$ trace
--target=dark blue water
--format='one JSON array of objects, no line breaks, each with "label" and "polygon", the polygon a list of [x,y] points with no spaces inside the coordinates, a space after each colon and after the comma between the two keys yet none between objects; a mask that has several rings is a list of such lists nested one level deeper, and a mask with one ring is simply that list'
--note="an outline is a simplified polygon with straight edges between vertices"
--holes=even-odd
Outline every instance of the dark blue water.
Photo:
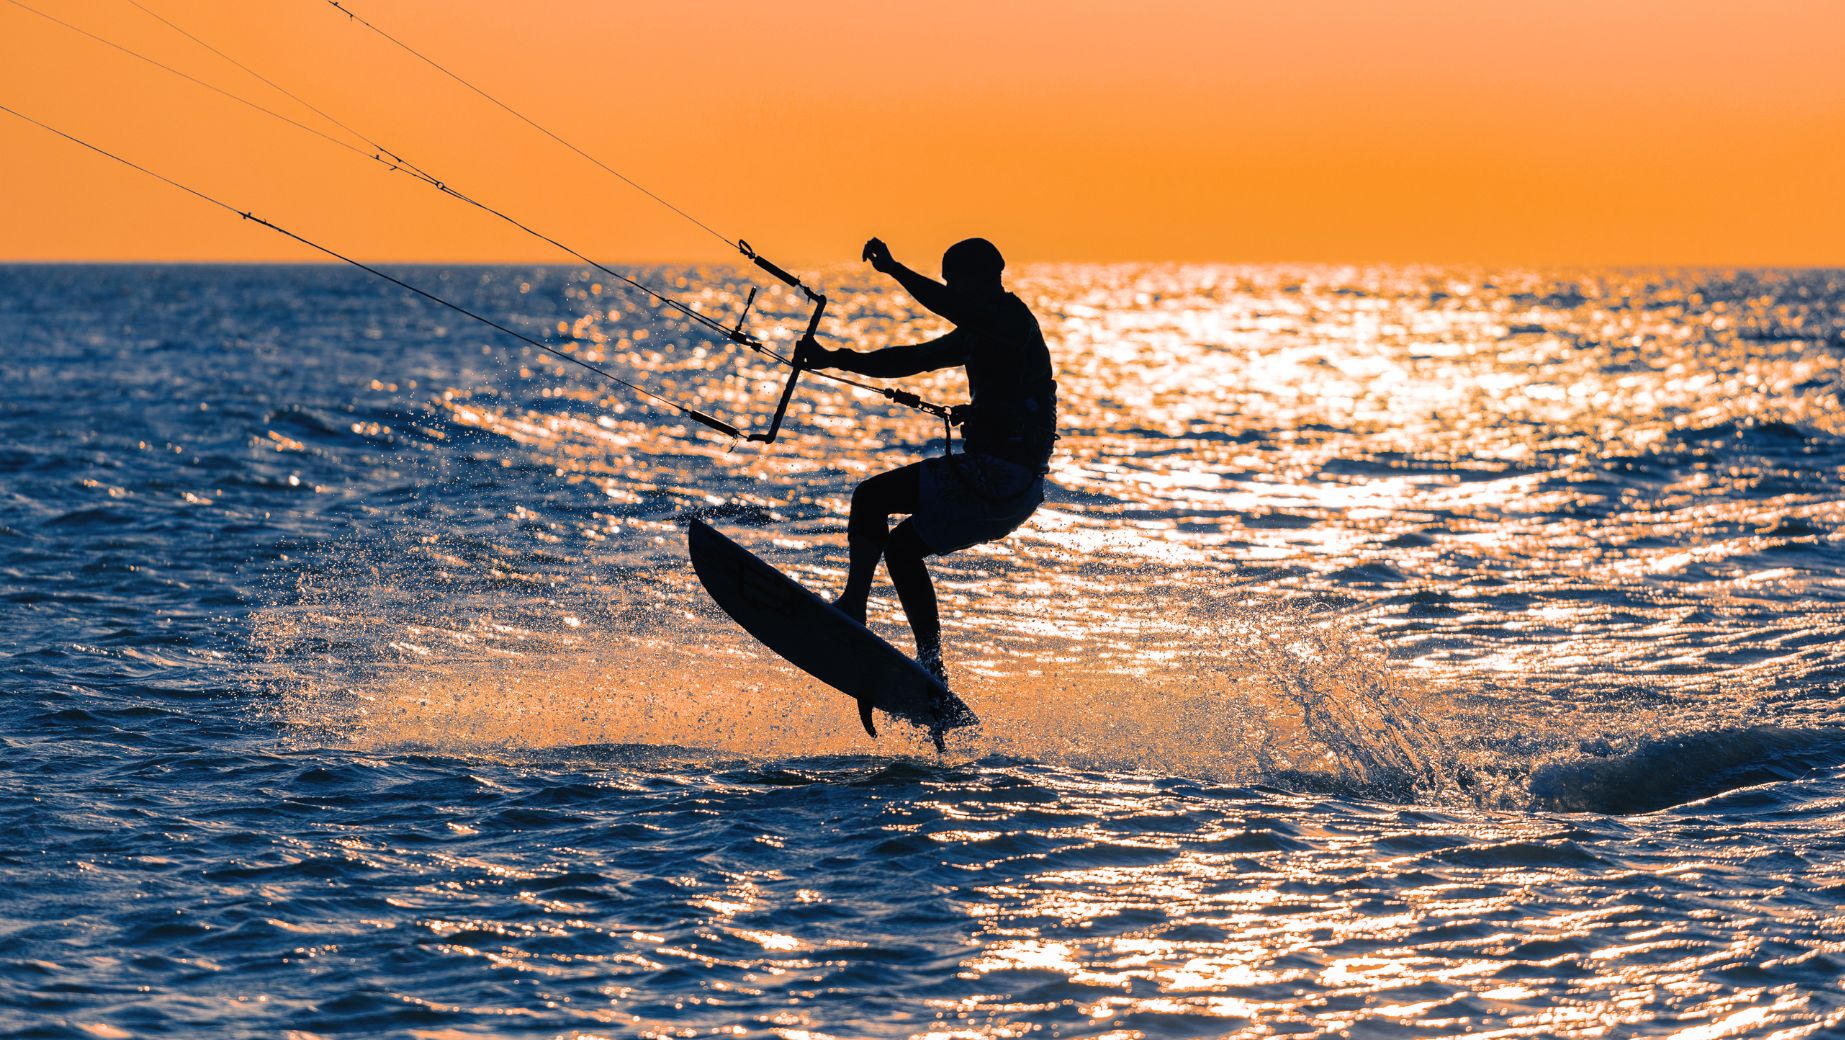
[{"label": "dark blue water", "polygon": [[[1437,269],[1044,267],[1020,277],[1060,364],[1067,424],[1046,509],[1012,540],[939,563],[951,675],[988,724],[937,758],[919,733],[864,737],[849,702],[766,658],[705,602],[683,558],[684,520],[700,514],[819,588],[840,580],[845,499],[860,476],[941,448],[932,422],[837,387],[806,383],[774,448],[739,447],[357,272],[322,267],[0,267],[0,1035],[21,1037],[1190,1036],[1826,1036],[1845,1028],[1845,325],[1839,272],[1495,272]],[[416,268],[404,275],[745,426],[761,422],[781,376],[566,268]],[[832,336],[872,347],[934,329],[878,287],[835,272]],[[649,270],[720,314],[736,310],[732,271]],[[796,319],[797,301],[768,295],[764,332]],[[901,645],[904,630],[882,588],[874,620]]]}]

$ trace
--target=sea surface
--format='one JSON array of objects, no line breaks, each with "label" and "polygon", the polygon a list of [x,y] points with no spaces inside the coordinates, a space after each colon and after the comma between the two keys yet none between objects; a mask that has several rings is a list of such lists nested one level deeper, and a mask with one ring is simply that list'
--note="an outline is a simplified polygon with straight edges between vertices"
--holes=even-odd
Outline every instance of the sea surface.
[{"label": "sea surface", "polygon": [[[736,443],[601,378],[349,268],[329,266],[8,266],[0,280],[0,1037],[783,1037],[1845,1037],[1845,272],[1174,266],[1026,266],[1010,280],[1042,319],[1061,376],[1062,432],[1045,508],[1013,538],[937,561],[952,681],[986,721],[939,755],[895,719],[867,738],[850,703],[757,648],[708,603],[686,563],[684,527],[701,516],[822,592],[842,580],[844,510],[857,479],[944,450],[940,424],[863,392],[806,377],[775,444]],[[565,267],[393,267],[391,272],[675,400],[761,430],[784,375],[772,360],[701,334],[602,275]],[[943,331],[871,275],[843,267],[814,274],[830,295],[825,341],[873,348]],[[749,282],[734,268],[660,267],[630,272],[730,321]],[[785,351],[805,312],[787,291],[766,287],[749,326]],[[908,646],[893,596],[879,584],[873,626]],[[958,376],[907,383],[952,403]]]}]

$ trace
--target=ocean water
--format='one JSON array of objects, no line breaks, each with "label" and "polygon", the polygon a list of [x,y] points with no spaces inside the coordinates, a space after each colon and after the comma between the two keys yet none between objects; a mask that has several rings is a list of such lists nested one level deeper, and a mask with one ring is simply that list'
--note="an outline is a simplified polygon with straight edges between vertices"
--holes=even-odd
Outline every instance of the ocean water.
[{"label": "ocean water", "polygon": [[[0,267],[0,1037],[1575,1037],[1792,1038],[1845,1033],[1845,272],[1031,266],[1012,279],[1043,320],[1061,375],[1064,429],[1044,510],[1012,540],[938,561],[952,679],[987,722],[939,756],[902,724],[866,738],[849,703],[753,646],[704,599],[684,557],[684,523],[700,515],[819,589],[841,581],[844,508],[856,479],[943,449],[934,421],[839,386],[805,380],[776,445],[739,445],[359,272],[335,267]],[[562,267],[425,267],[397,273],[680,400],[759,427],[781,375],[584,272]],[[876,346],[937,330],[880,283],[829,269],[829,342]],[[743,273],[722,267],[637,270],[722,316],[736,313]],[[786,347],[800,307],[771,289],[755,327]],[[873,624],[907,646],[889,587],[879,586]],[[953,401],[953,375],[915,381]]]}]

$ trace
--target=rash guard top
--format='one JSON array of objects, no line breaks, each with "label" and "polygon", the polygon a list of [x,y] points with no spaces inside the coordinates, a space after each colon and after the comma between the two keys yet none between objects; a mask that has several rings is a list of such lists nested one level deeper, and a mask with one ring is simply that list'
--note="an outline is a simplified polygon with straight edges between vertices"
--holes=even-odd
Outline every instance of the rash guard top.
[{"label": "rash guard top", "polygon": [[923,344],[890,347],[870,352],[832,351],[827,357],[832,366],[872,377],[893,378],[958,366],[965,367],[972,402],[962,410],[965,451],[990,455],[1041,471],[1048,461],[1056,434],[1056,386],[1049,353],[1038,322],[1023,301],[1009,292],[954,316],[955,330]]}]

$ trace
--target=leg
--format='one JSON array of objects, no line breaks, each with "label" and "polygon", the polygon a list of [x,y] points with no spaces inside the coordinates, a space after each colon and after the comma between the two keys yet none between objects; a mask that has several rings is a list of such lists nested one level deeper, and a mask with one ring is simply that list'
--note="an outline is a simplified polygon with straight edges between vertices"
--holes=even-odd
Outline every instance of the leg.
[{"label": "leg", "polygon": [[910,514],[918,508],[920,497],[920,464],[913,464],[866,479],[853,493],[848,528],[849,569],[845,587],[835,603],[842,611],[862,622],[866,615],[867,601],[878,561],[884,553],[889,536],[889,516],[895,513]]},{"label": "leg", "polygon": [[919,658],[940,657],[940,628],[937,601],[931,580],[923,561],[931,552],[917,533],[912,521],[905,520],[889,535],[884,551],[885,564],[915,638]]},{"label": "leg", "polygon": [[[898,594],[916,641],[918,663],[934,674],[946,690],[947,680],[941,657],[939,614],[933,585],[923,560],[932,553],[918,534],[912,520],[904,520],[889,536],[884,555],[887,571]],[[945,751],[945,734],[948,711],[947,698],[938,694],[931,697],[935,720],[929,729],[929,735],[939,754]]]}]

